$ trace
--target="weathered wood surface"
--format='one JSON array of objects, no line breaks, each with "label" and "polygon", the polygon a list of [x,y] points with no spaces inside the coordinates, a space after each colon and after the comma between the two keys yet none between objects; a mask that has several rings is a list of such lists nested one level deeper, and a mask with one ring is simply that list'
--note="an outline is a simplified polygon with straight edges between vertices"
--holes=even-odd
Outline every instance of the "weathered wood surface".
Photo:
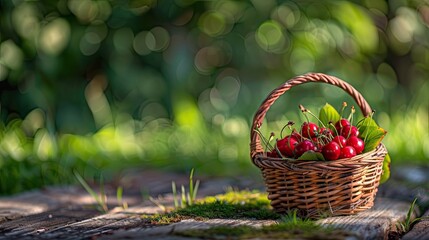
[{"label": "weathered wood surface", "polygon": [[[142,220],[141,215],[157,213],[163,211],[147,198],[143,200],[139,186],[145,186],[147,191],[151,196],[158,197],[157,201],[167,207],[172,206],[173,202],[171,194],[171,181],[175,181],[177,185],[186,184],[188,180],[187,176],[162,173],[144,172],[140,174],[130,174],[111,186],[107,186],[108,202],[111,210],[107,214],[102,214],[93,208],[94,200],[80,186],[66,187],[55,187],[24,193],[14,196],[0,198],[0,239],[136,239],[144,239],[150,237],[150,239],[188,239],[173,234],[189,228],[198,228],[203,229],[219,225],[241,225],[260,226],[266,224],[275,224],[274,221],[215,219],[203,222],[194,220],[188,220],[166,226],[154,226]],[[399,222],[404,220],[411,202],[416,196],[422,201],[428,203],[429,195],[428,186],[420,183],[416,185],[403,185],[404,179],[394,178],[386,184],[381,186],[374,206],[371,210],[363,212],[353,216],[327,218],[319,221],[319,223],[347,230],[357,234],[364,239],[395,239],[399,238],[396,227]],[[263,183],[261,179],[229,178],[221,179],[202,179],[199,192],[200,196],[211,195],[224,192],[227,187],[231,186],[239,188],[263,189]],[[404,239],[429,239],[429,219],[415,225],[411,232],[404,236]],[[128,203],[130,207],[125,210],[111,208],[117,205],[115,194],[116,186],[123,186],[125,190],[124,201]]]},{"label": "weathered wood surface", "polygon": [[331,217],[317,221],[321,224],[343,229],[353,232],[365,239],[388,239],[390,233],[391,234],[397,232],[397,224],[405,220],[410,204],[411,203],[398,200],[378,197],[380,198],[376,198],[375,206],[371,210],[362,212],[358,214],[350,216]]},{"label": "weathered wood surface", "polygon": [[[178,233],[188,230],[193,229],[198,229],[203,230],[218,226],[240,226],[244,225],[259,228],[267,225],[276,224],[276,222],[272,220],[248,220],[226,219],[210,219],[206,221],[199,221],[191,219],[187,220],[184,220],[180,222],[168,225],[151,228],[136,228],[128,230],[129,231],[123,230],[117,231],[110,235],[105,235],[99,238],[103,240],[126,239],[176,239]],[[171,237],[174,233],[174,238]]]},{"label": "weathered wood surface", "polygon": [[[409,202],[398,201],[389,199],[378,198],[376,203],[373,209],[369,211],[363,212],[353,216],[339,217],[332,217],[317,221],[323,225],[332,226],[354,234],[345,238],[349,240],[356,239],[388,239],[390,234],[396,231],[396,224],[404,219],[408,210]],[[225,225],[233,226],[244,225],[259,227],[265,225],[276,224],[276,221],[239,220],[227,219],[212,219],[207,221],[188,220],[166,226],[150,228],[140,227],[128,230],[122,230],[114,232],[110,235],[103,235],[100,239],[160,239],[169,238],[170,234],[175,234],[190,229],[206,229],[214,226]],[[353,237],[354,235],[359,237]]]}]

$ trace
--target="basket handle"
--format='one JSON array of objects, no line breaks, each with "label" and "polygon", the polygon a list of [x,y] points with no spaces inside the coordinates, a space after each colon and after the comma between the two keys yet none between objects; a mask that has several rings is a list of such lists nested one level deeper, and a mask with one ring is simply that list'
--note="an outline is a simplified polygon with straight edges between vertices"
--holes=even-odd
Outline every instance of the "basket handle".
[{"label": "basket handle", "polygon": [[257,153],[261,153],[264,151],[261,145],[260,138],[256,131],[253,130],[260,127],[264,118],[267,112],[273,103],[283,94],[291,88],[295,86],[310,82],[320,82],[330,84],[339,87],[352,96],[360,108],[364,116],[368,116],[372,113],[372,109],[367,102],[359,92],[349,84],[340,79],[336,77],[320,73],[310,73],[295,77],[287,81],[271,92],[263,102],[255,114],[251,131],[251,136],[250,153],[252,160]]}]

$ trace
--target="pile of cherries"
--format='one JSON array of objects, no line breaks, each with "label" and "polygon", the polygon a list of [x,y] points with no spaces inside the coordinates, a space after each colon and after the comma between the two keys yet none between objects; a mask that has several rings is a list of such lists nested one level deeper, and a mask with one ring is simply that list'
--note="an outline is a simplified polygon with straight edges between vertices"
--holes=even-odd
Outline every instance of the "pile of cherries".
[{"label": "pile of cherries", "polygon": [[[332,126],[335,126],[335,131],[329,128],[319,128],[319,126],[312,122],[307,122],[303,123],[299,131],[293,130],[291,134],[277,141],[276,146],[272,151],[267,153],[267,156],[272,157],[279,157],[298,158],[308,151],[320,152],[326,160],[334,160],[353,157],[363,152],[365,146],[364,141],[360,138],[358,129],[354,126],[346,119],[342,118]],[[277,153],[280,152],[281,156]]]}]

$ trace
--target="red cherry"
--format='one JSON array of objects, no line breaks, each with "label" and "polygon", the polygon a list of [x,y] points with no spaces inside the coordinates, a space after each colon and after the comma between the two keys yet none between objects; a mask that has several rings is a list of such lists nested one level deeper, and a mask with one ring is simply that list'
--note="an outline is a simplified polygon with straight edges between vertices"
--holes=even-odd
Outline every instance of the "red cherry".
[{"label": "red cherry", "polygon": [[321,134],[327,136],[327,137],[331,137],[335,135],[334,134],[332,130],[328,128],[321,128],[320,131]]},{"label": "red cherry", "polygon": [[327,144],[323,147],[322,152],[323,155],[326,160],[335,160],[339,158],[341,151],[340,145],[336,142],[332,141],[331,142]]},{"label": "red cherry", "polygon": [[340,158],[351,158],[355,156],[356,156],[356,150],[351,146],[347,146],[341,149],[341,151]]},{"label": "red cherry", "polygon": [[276,149],[274,149],[270,152],[267,152],[267,157],[278,158],[279,157],[277,153]]},{"label": "red cherry", "polygon": [[335,136],[332,140],[332,141],[338,143],[342,149],[344,147],[348,144],[346,144],[347,142],[346,138],[340,135],[341,136]]},{"label": "red cherry", "polygon": [[350,126],[351,125],[349,121],[346,119],[343,118],[341,119],[337,122],[335,124],[335,129],[336,127],[337,131],[341,131],[339,130],[346,126]]},{"label": "red cherry", "polygon": [[314,137],[313,136],[312,141],[315,146],[317,151],[320,150],[321,150],[322,146],[323,148],[323,144],[322,140],[317,138],[318,137]]},{"label": "red cherry", "polygon": [[301,156],[304,153],[311,150],[314,151],[316,151],[316,147],[315,146],[312,142],[308,140],[304,140],[296,145],[294,151],[296,159],[297,158]]},{"label": "red cherry", "polygon": [[348,140],[347,141],[347,146],[351,146],[352,147],[356,150],[356,154],[361,154],[364,149],[365,145],[363,140],[355,136],[350,136]]},{"label": "red cherry", "polygon": [[290,136],[293,138],[295,138],[299,143],[301,139],[302,141],[302,136],[296,131],[294,130],[291,134]]},{"label": "red cherry", "polygon": [[340,135],[345,136],[343,137],[347,138],[351,136],[358,136],[359,134],[359,133],[358,129],[354,126],[349,125],[344,127],[339,131]]},{"label": "red cherry", "polygon": [[289,157],[293,157],[293,152],[295,148],[295,147],[298,143],[298,141],[295,137],[291,136],[286,136],[286,137],[282,139],[277,141],[277,147],[283,155]]},{"label": "red cherry", "polygon": [[312,137],[316,137],[317,133],[319,128],[318,127],[315,123],[310,122],[306,122],[302,125],[301,130],[301,134],[303,137],[311,139]]}]

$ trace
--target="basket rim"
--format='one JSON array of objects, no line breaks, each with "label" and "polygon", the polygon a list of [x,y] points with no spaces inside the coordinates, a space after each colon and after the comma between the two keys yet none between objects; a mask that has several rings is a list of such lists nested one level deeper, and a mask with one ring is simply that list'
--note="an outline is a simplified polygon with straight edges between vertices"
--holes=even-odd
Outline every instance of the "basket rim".
[{"label": "basket rim", "polygon": [[[263,167],[257,163],[263,163],[274,164],[273,168],[281,166],[292,167],[306,166],[335,167],[341,167],[361,165],[377,163],[382,163],[386,154],[387,154],[387,150],[384,144],[380,143],[376,148],[371,151],[361,154],[355,156],[351,158],[346,158],[329,161],[330,160],[301,160],[289,158],[275,158],[264,156],[262,152],[255,155],[252,159],[253,164],[259,167]],[[265,168],[267,166],[263,166]]]}]

